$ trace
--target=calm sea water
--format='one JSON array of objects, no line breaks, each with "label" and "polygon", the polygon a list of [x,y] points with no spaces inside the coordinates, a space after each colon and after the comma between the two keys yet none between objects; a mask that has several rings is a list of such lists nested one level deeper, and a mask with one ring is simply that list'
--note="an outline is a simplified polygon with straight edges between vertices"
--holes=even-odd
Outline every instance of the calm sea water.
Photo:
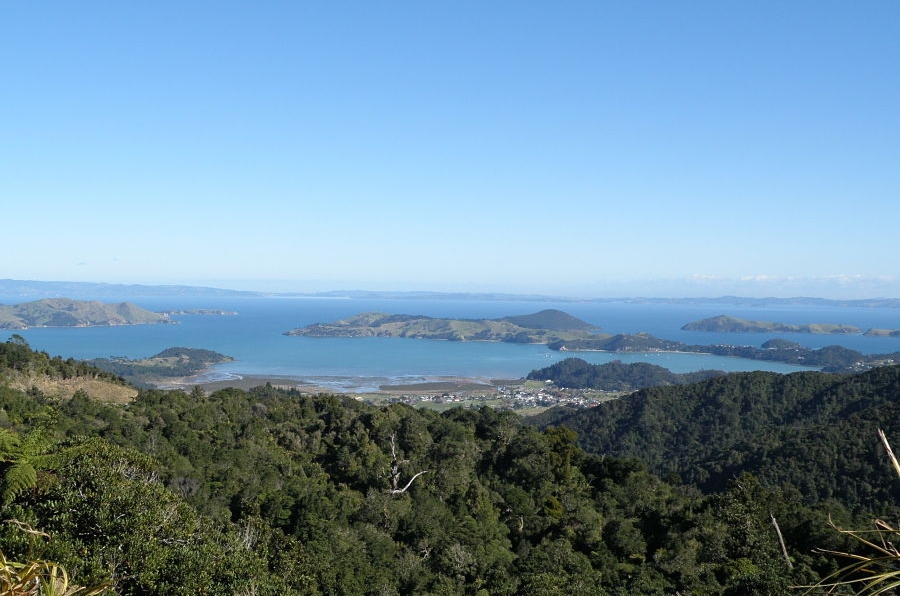
[{"label": "calm sea water", "polygon": [[[249,375],[287,376],[346,391],[367,391],[386,383],[410,383],[447,376],[482,378],[518,378],[566,357],[577,356],[593,363],[645,361],[679,372],[712,369],[732,371],[761,370],[792,372],[802,368],[781,364],[697,354],[615,354],[595,352],[559,353],[540,346],[477,342],[455,342],[386,338],[309,338],[284,336],[285,331],[316,322],[328,322],[363,312],[374,311],[458,318],[489,318],[532,313],[547,308],[557,308],[614,333],[646,332],[655,336],[691,344],[721,343],[757,346],[777,336],[814,348],[837,344],[866,353],[900,352],[900,338],[795,334],[725,334],[681,331],[681,325],[699,319],[722,314],[748,319],[798,324],[809,323],[851,324],[863,328],[900,328],[900,309],[828,307],[755,307],[715,305],[667,305],[624,302],[572,302],[417,300],[153,297],[127,299],[149,310],[207,308],[238,311],[238,316],[189,315],[176,317],[180,324],[121,327],[29,329],[19,332],[32,347],[56,355],[81,359],[116,356],[143,358],[174,346],[210,349],[234,357],[237,361],[216,366],[209,374],[209,378]],[[7,304],[22,301],[0,297],[0,302]]]}]

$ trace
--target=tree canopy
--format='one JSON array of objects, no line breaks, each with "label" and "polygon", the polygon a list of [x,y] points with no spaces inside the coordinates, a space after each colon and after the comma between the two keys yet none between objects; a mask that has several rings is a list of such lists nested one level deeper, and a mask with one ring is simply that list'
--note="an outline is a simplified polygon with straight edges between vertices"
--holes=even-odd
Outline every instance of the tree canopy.
[{"label": "tree canopy", "polygon": [[[34,470],[8,493],[0,529],[0,552],[14,560],[48,559],[64,565],[79,585],[110,585],[116,594],[270,594],[365,595],[404,594],[485,595],[784,594],[788,586],[813,582],[835,569],[835,563],[812,549],[850,550],[854,547],[828,528],[827,519],[850,520],[848,511],[834,500],[809,501],[803,486],[738,472],[714,491],[681,482],[658,454],[646,460],[583,450],[575,430],[554,424],[538,430],[510,411],[454,409],[441,413],[396,404],[377,408],[338,395],[311,395],[264,386],[248,391],[142,391],[135,401],[122,405],[100,403],[84,392],[67,399],[15,390],[0,383],[0,478],[6,479],[26,459]],[[724,423],[742,415],[740,394],[759,395],[762,387],[780,386],[783,404],[759,405],[776,416],[807,408],[824,421],[838,418],[855,403],[835,389],[840,383],[887,387],[898,374],[888,369],[881,379],[739,375],[687,386],[684,400],[651,416],[660,389],[646,390],[620,403],[618,439],[637,446],[637,439],[622,430],[630,424],[654,446],[679,435],[676,411],[695,397],[694,415],[706,424],[709,437],[742,438]],[[791,565],[786,562],[771,519],[777,518]],[[801,387],[818,388],[816,401],[800,398]],[[687,437],[706,440],[701,432],[686,428]]]}]

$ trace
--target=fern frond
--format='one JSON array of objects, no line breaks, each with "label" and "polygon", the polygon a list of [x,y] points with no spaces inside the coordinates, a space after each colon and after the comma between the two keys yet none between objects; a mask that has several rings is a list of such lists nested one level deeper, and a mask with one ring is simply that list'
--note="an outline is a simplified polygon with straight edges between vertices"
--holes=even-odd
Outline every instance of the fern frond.
[{"label": "fern frond", "polygon": [[5,428],[0,428],[0,461],[7,461],[16,459],[21,455],[20,437],[14,432]]},{"label": "fern frond", "polygon": [[37,474],[33,465],[28,460],[20,460],[11,466],[7,471],[2,484],[2,505],[5,507],[11,503],[19,494],[32,488],[37,484]]},{"label": "fern frond", "polygon": [[43,427],[37,427],[30,431],[21,441],[21,451],[23,456],[27,457],[44,454],[49,451],[55,442],[50,431]]}]

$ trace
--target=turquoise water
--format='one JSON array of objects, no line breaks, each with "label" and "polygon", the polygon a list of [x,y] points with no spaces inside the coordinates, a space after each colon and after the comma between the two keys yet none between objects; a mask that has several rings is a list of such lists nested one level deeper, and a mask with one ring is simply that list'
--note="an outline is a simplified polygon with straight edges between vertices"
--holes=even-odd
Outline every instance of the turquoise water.
[{"label": "turquoise water", "polygon": [[[379,384],[417,382],[445,376],[484,378],[519,378],[561,359],[576,356],[593,363],[642,361],[660,365],[678,373],[711,368],[730,371],[765,370],[788,372],[804,369],[783,364],[687,353],[614,354],[597,352],[554,352],[542,346],[478,342],[453,342],[388,338],[308,338],[283,336],[284,331],[316,322],[326,322],[369,311],[461,318],[490,318],[531,313],[546,308],[558,308],[598,326],[608,333],[632,333],[643,331],[662,338],[693,344],[722,343],[757,346],[776,336],[814,348],[838,344],[867,353],[900,352],[900,339],[796,334],[721,334],[681,331],[682,324],[721,313],[747,319],[794,323],[842,323],[867,328],[900,328],[900,311],[893,309],[847,308],[756,308],[716,305],[667,305],[620,302],[583,302],[567,303],[514,301],[231,298],[153,298],[129,300],[151,310],[206,308],[238,311],[238,316],[175,316],[179,324],[124,327],[30,329],[19,332],[33,348],[64,357],[87,358],[117,356],[141,359],[173,346],[210,349],[237,358],[210,371],[211,378],[247,375],[275,375],[307,380],[339,390],[360,391],[375,389]],[[14,299],[0,299],[4,303],[14,303]]]}]

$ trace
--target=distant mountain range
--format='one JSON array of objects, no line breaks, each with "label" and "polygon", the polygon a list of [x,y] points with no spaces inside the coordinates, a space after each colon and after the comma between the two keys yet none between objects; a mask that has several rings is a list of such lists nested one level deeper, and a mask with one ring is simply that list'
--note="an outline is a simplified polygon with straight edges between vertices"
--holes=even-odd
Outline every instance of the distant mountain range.
[{"label": "distant mountain range", "polygon": [[175,285],[112,284],[108,283],[43,281],[0,279],[0,296],[14,298],[30,299],[47,298],[112,298],[166,296],[254,296],[263,294],[255,292],[246,292],[206,287]]},{"label": "distant mountain range", "polygon": [[59,297],[74,298],[92,298],[161,297],[175,296],[260,297],[268,296],[416,300],[492,300],[582,302],[623,302],[665,304],[721,304],[747,306],[832,306],[900,308],[900,298],[882,298],[839,300],[811,297],[792,297],[788,298],[770,297],[758,298],[731,296],[680,298],[650,297],[585,298],[530,294],[452,292],[340,290],[320,292],[279,292],[243,291],[203,286],[127,284],[0,279],[0,296],[8,298],[34,299]]}]

